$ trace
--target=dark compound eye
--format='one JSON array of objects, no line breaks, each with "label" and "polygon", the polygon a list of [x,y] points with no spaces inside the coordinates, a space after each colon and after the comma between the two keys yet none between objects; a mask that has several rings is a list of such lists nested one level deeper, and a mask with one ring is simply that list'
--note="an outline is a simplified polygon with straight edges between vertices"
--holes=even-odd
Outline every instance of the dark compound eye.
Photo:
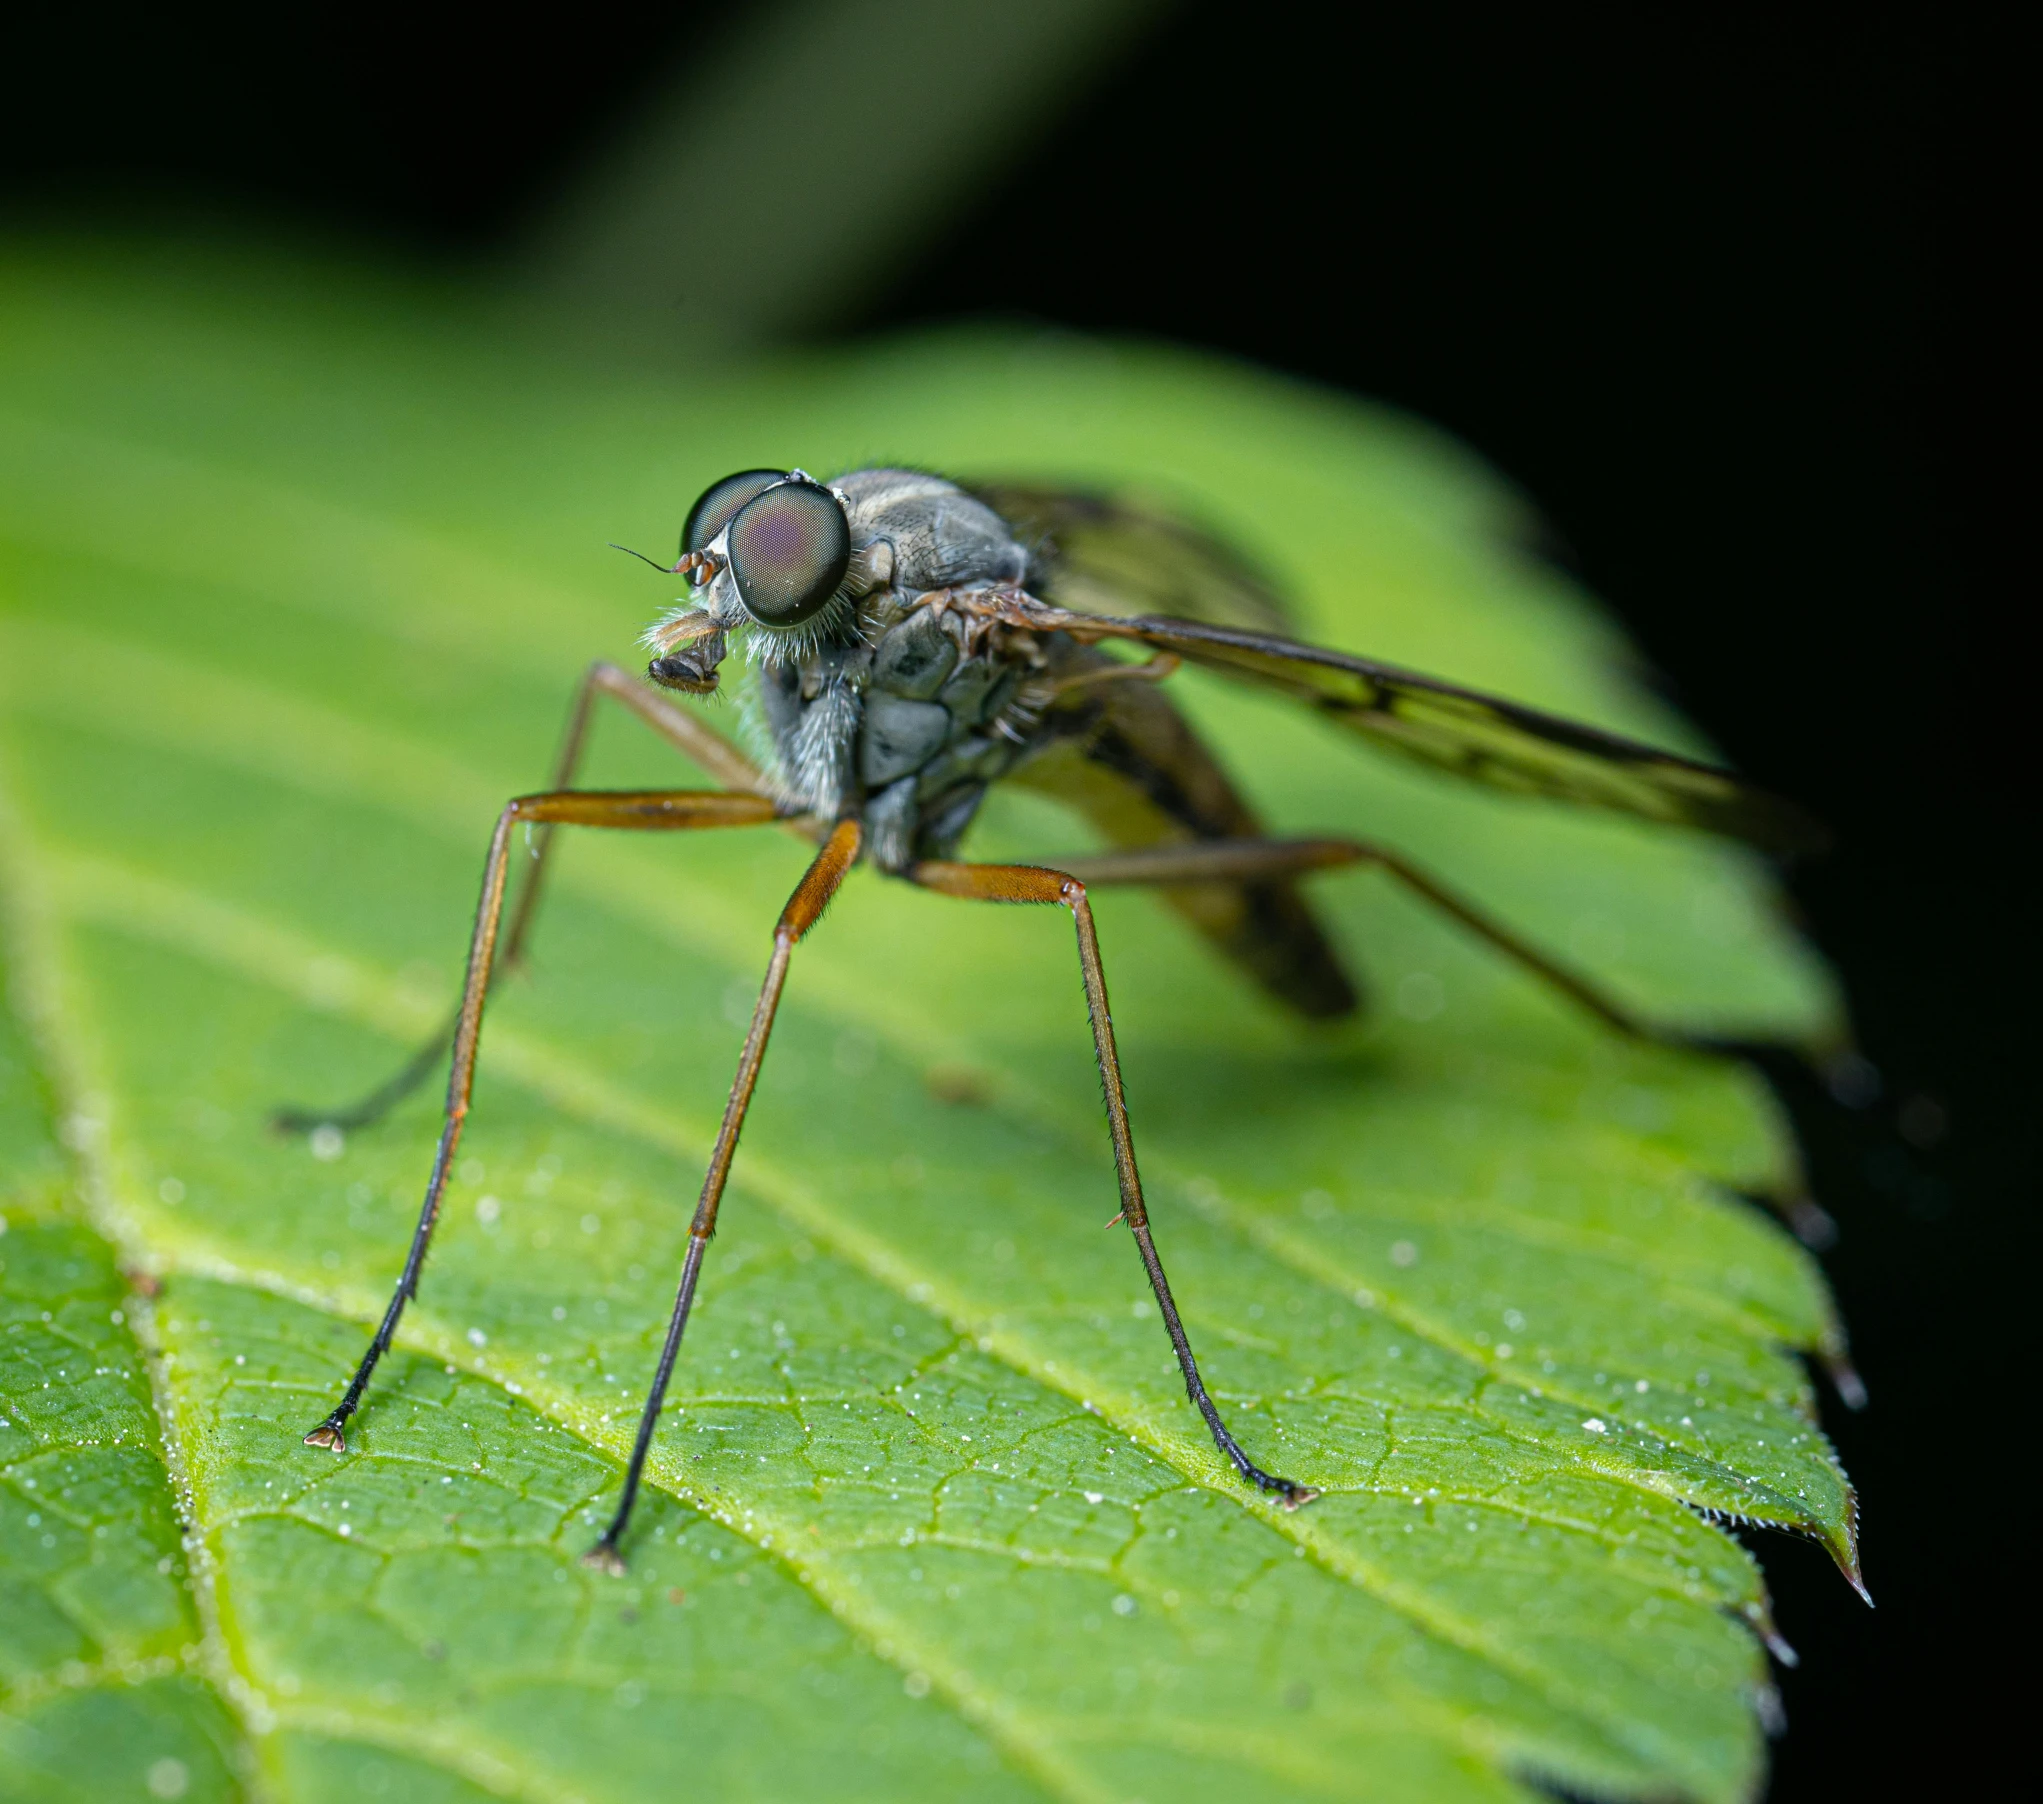
[{"label": "dark compound eye", "polygon": [[787,480],[787,472],[768,470],[748,470],[728,476],[711,485],[694,504],[684,524],[680,549],[683,555],[701,552],[720,534],[736,513],[768,487]]},{"label": "dark compound eye", "polygon": [[783,480],[742,507],[729,526],[727,542],[731,573],[746,611],[765,626],[792,628],[816,617],[833,598],[846,573],[851,555],[849,527],[841,505],[826,489],[807,481]]}]

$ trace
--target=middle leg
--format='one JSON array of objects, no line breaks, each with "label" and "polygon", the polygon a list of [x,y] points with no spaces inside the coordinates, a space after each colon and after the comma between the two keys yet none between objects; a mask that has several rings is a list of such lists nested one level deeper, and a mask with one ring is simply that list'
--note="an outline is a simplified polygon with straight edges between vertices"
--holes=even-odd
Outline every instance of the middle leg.
[{"label": "middle leg", "polygon": [[1121,1204],[1120,1216],[1133,1236],[1175,1352],[1189,1398],[1201,1414],[1217,1447],[1249,1483],[1278,1496],[1285,1509],[1296,1509],[1319,1494],[1314,1488],[1264,1470],[1252,1461],[1229,1430],[1207,1390],[1156,1247],[1138,1171],[1093,916],[1084,883],[1062,871],[1030,866],[926,861],[912,866],[906,874],[919,886],[963,899],[1024,904],[1059,904],[1071,910],[1076,927],[1080,965],[1106,1107]]}]

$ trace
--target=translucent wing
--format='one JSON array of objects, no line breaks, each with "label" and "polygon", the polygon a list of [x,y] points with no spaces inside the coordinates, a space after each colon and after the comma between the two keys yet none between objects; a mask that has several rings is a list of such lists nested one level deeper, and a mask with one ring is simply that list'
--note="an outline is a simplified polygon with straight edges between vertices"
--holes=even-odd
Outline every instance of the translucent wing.
[{"label": "translucent wing", "polygon": [[1269,578],[1237,550],[1153,500],[1133,492],[1106,492],[997,480],[963,485],[997,511],[1033,549],[1031,587],[1045,598],[1075,612],[1121,617],[1162,615],[1268,633],[1295,631],[1296,624]]},{"label": "translucent wing", "polygon": [[1109,638],[1138,641],[1305,701],[1330,720],[1376,743],[1493,788],[1592,806],[1735,837],[1775,853],[1818,849],[1827,837],[1819,825],[1791,804],[1746,784],[1725,770],[1549,713],[1374,661],[1265,634],[1192,620],[1149,618],[1107,619],[1062,609],[1011,591],[986,598],[985,610],[1033,631],[1062,631],[1085,644]]}]

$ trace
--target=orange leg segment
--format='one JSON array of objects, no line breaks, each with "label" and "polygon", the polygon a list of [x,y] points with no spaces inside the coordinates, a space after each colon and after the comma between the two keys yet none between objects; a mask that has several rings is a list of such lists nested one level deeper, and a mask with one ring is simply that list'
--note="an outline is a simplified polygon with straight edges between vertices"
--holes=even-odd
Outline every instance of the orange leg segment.
[{"label": "orange leg segment", "polygon": [[1042,867],[928,861],[912,866],[906,875],[919,886],[962,899],[1023,904],[1058,904],[1070,909],[1076,927],[1079,960],[1107,1113],[1121,1204],[1118,1221],[1125,1221],[1132,1233],[1176,1355],[1190,1400],[1200,1412],[1216,1445],[1246,1481],[1277,1495],[1286,1509],[1295,1509],[1319,1494],[1313,1488],[1263,1470],[1242,1450],[1207,1392],[1154,1240],[1136,1160],[1095,925],[1084,882],[1066,872]]}]

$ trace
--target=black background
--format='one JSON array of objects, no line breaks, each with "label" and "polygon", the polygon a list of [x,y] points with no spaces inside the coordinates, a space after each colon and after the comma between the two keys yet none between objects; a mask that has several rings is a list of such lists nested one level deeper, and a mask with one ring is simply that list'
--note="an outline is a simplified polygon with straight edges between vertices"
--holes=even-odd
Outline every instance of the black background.
[{"label": "black background", "polygon": [[[1802,1667],[1781,1676],[1791,1731],[1776,1751],[1776,1800],[1942,1794],[2014,1761],[2016,1672],[1995,1634],[2026,1625],[2025,1377],[2014,1339],[2029,1246],[2020,1124],[2035,1092],[2033,908],[2017,913],[2015,847],[2034,822],[2014,619],[2034,605],[2016,526],[2015,251],[2029,214],[2012,192],[2014,47],[1958,11],[1898,20],[1687,10],[1429,8],[1421,18],[1193,3],[1057,123],[999,186],[933,232],[850,333],[939,317],[945,275],[995,273],[1001,313],[1207,344],[1399,403],[1460,433],[1522,484],[1554,525],[1554,550],[1619,611],[1676,697],[1744,767],[1834,824],[1841,849],[1790,878],[1811,930],[1844,974],[1864,1044],[1907,1111],[1915,1142],[1794,1096],[1819,1193],[1844,1230],[1826,1257],[1873,1401],[1853,1418],[1826,1395],[1826,1420],[1862,1493],[1870,1614],[1814,1550],[1777,1536],[1756,1541]],[[11,204],[34,214],[218,207],[347,232],[448,262],[490,257],[557,182],[728,24],[724,12],[589,6],[541,28],[477,27],[472,10],[191,20],[99,9],[14,26],[0,168]]]}]

